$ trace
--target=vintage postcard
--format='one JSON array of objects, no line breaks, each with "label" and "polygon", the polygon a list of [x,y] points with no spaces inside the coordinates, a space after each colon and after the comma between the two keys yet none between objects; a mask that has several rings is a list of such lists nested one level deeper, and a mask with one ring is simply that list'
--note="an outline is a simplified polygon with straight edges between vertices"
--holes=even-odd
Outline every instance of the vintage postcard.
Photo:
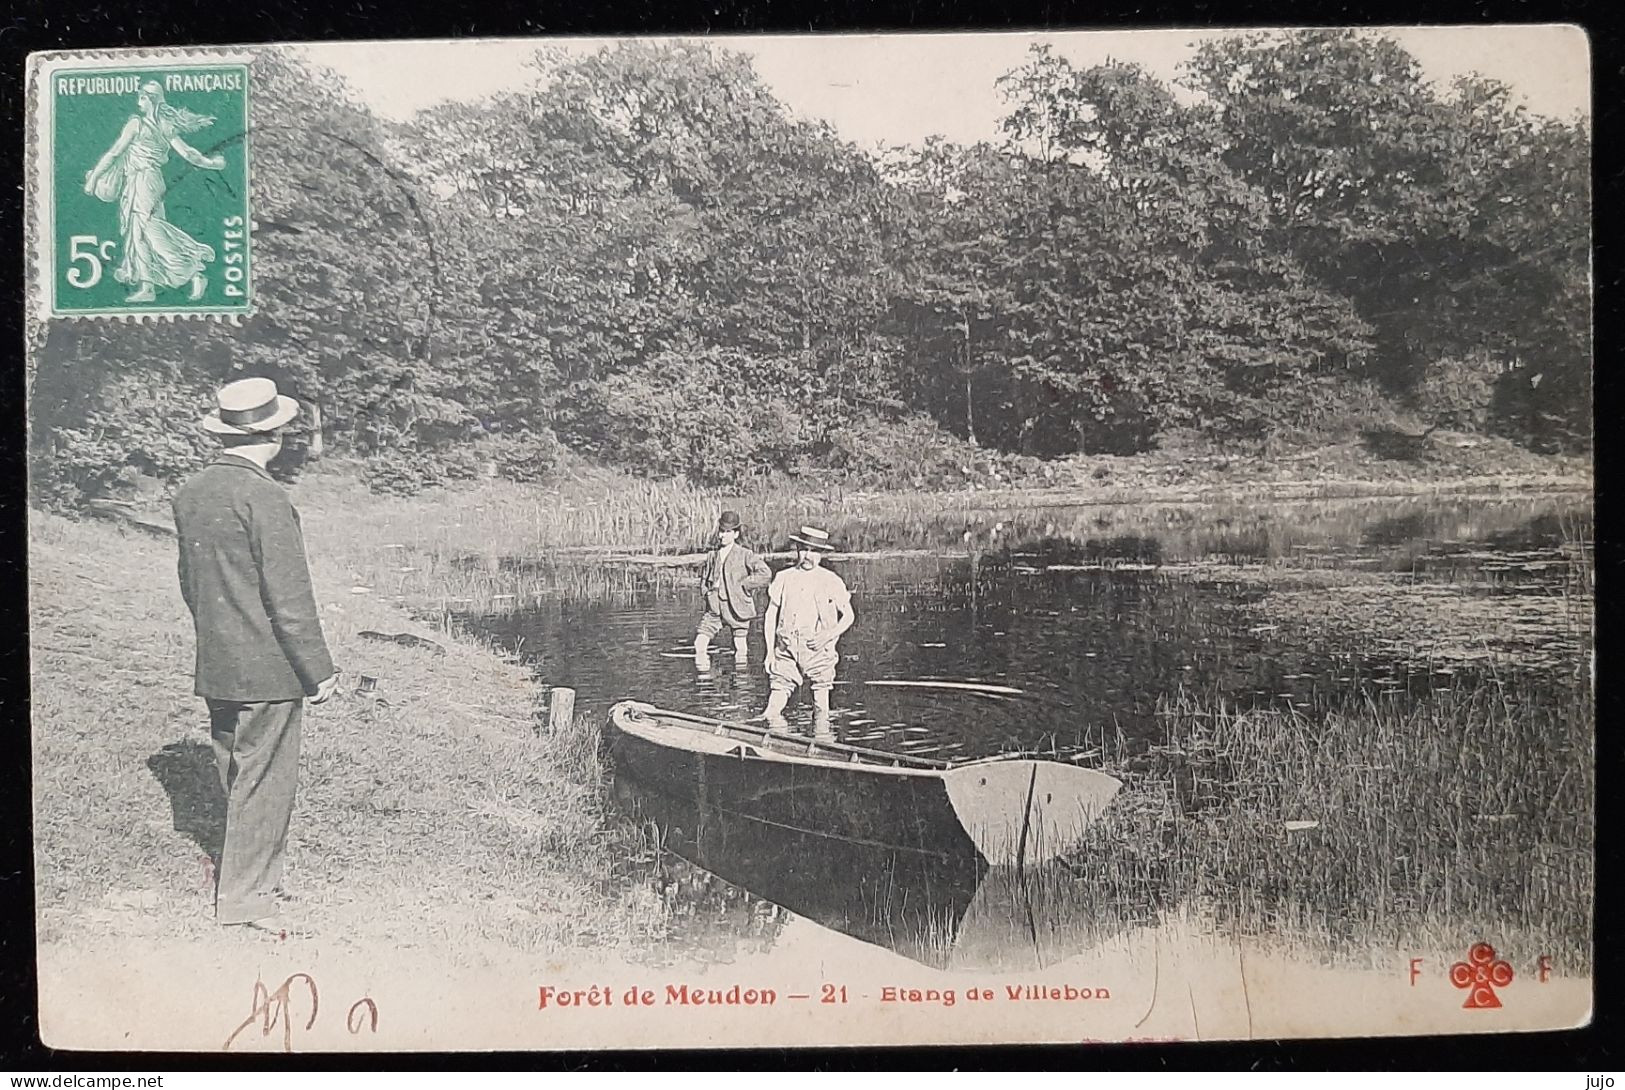
[{"label": "vintage postcard", "polygon": [[40,1036],[71,1051],[552,1050],[1178,1041],[1519,1032],[1582,1026],[1592,1017],[1595,822],[1590,55],[1584,31],[1568,26],[344,42],[35,54],[27,72],[30,645]]}]

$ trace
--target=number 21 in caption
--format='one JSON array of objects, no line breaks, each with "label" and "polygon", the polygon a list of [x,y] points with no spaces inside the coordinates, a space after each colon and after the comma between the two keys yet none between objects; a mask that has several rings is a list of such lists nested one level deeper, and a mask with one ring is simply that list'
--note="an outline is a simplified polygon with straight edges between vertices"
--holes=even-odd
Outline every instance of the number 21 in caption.
[{"label": "number 21 in caption", "polygon": [[847,1003],[847,989],[845,985],[838,986],[826,983],[822,984],[820,1002],[826,1004]]}]

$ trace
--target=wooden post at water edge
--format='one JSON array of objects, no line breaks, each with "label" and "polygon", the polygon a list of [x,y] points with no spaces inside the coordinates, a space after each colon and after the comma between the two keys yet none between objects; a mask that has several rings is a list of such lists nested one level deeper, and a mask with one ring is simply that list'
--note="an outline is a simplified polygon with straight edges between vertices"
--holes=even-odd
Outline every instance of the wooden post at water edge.
[{"label": "wooden post at water edge", "polygon": [[575,695],[575,689],[555,685],[550,691],[548,726],[549,733],[555,734],[570,730],[573,726]]}]

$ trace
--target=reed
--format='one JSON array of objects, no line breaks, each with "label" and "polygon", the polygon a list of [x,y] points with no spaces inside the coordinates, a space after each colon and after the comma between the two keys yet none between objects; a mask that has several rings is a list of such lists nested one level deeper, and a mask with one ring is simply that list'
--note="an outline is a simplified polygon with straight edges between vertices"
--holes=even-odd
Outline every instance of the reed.
[{"label": "reed", "polygon": [[1314,712],[1291,708],[1245,711],[1207,706],[1188,698],[1165,702],[1166,743],[1128,763],[1129,788],[1071,861],[1082,890],[1106,912],[1144,903],[1205,905],[1221,929],[1326,951],[1399,950],[1455,956],[1494,926],[1498,949],[1531,959],[1544,952],[1589,965],[1595,816],[1594,705],[1589,686],[1568,686],[1558,700],[1490,675],[1414,704],[1373,696],[1351,697]]},{"label": "reed", "polygon": [[[717,514],[726,507],[741,512],[746,543],[759,550],[782,545],[784,533],[807,521],[831,525],[851,548],[918,547],[1001,551],[1058,534],[1081,541],[1143,531],[1148,522],[1210,534],[1214,520],[1237,524],[1234,546],[1242,558],[1278,555],[1296,543],[1278,539],[1278,528],[1246,525],[1255,506],[1241,501],[1251,493],[1231,480],[1214,489],[1173,493],[1145,481],[1104,486],[1090,478],[1036,488],[942,492],[859,492],[831,482],[783,477],[758,479],[742,490],[706,488],[679,481],[649,481],[600,467],[581,467],[540,486],[491,481],[404,497],[374,495],[363,489],[353,468],[338,463],[302,480],[295,490],[309,533],[324,553],[348,558],[357,577],[388,576],[403,554],[444,563],[485,563],[495,568],[506,558],[588,559],[608,553],[665,554],[697,552],[710,543]],[[1348,489],[1310,484],[1269,494],[1273,501],[1372,494],[1392,498],[1391,488]],[[1425,492],[1516,492],[1516,482],[1474,479],[1442,481]],[[1546,489],[1579,487],[1581,477],[1531,477],[1522,485]],[[1074,509],[1059,522],[1054,507]],[[1193,502],[1218,505],[1211,509],[1192,509]]]},{"label": "reed", "polygon": [[1593,510],[1589,507],[1562,510],[1558,517],[1566,574],[1562,589],[1570,617],[1590,635],[1595,597],[1595,531]]},{"label": "reed", "polygon": [[680,481],[649,481],[601,468],[579,470],[545,485],[524,485],[492,480],[470,487],[435,489],[413,497],[380,496],[366,492],[354,475],[341,468],[304,478],[295,489],[302,510],[342,518],[343,541],[359,554],[401,545],[417,554],[446,558],[474,557],[496,561],[503,557],[530,556],[556,551],[604,548],[646,553],[682,552],[702,547],[711,539],[718,513],[726,507],[741,511],[752,541],[783,529],[840,496],[821,490],[764,482],[745,492],[703,488]]}]

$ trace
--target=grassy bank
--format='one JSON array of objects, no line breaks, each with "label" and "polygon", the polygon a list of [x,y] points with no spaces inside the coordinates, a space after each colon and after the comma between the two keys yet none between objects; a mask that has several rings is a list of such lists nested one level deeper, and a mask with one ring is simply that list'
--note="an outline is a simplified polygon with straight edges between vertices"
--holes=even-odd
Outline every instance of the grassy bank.
[{"label": "grassy bank", "polygon": [[[463,638],[414,626],[398,609],[369,595],[353,594],[343,557],[313,546],[313,570],[327,635],[348,681],[328,706],[307,708],[299,800],[290,841],[289,878],[314,941],[370,949],[424,950],[458,962],[499,964],[527,951],[642,942],[664,925],[652,896],[608,879],[621,848],[600,822],[599,765],[592,730],[555,738],[534,733],[536,689],[528,671]],[[213,925],[203,856],[215,845],[224,804],[213,772],[203,703],[191,695],[193,632],[175,583],[173,542],[35,513],[30,528],[36,870],[41,941],[89,942],[112,935],[233,943],[256,941]],[[418,632],[442,645],[444,655],[359,638],[368,629]],[[319,511],[305,520],[318,542],[343,536]],[[357,692],[362,673],[376,679],[375,692]]]},{"label": "grassy bank", "polygon": [[1497,950],[1524,965],[1544,954],[1569,967],[1590,965],[1595,816],[1594,705],[1588,687],[1576,687],[1565,700],[1520,699],[1492,680],[1415,704],[1369,698],[1306,714],[1293,709],[1237,712],[1182,699],[1165,705],[1166,743],[1127,762],[1125,792],[1066,865],[1066,878],[1048,878],[1049,898],[1107,934],[1172,908],[1202,913],[1211,932],[1254,936],[1337,961],[1387,967],[1413,956],[1460,958],[1470,944],[1492,935]]},{"label": "grassy bank", "polygon": [[[492,479],[406,497],[371,494],[359,485],[356,466],[330,462],[301,481],[295,492],[302,509],[332,513],[336,532],[322,541],[328,555],[342,557],[359,583],[393,587],[394,594],[415,581],[458,595],[452,562],[496,573],[504,560],[545,554],[668,553],[703,548],[722,506],[741,511],[751,544],[773,546],[786,529],[809,521],[856,526],[866,521],[901,523],[961,514],[968,524],[987,510],[1029,510],[1078,505],[1241,504],[1415,495],[1505,495],[1523,492],[1590,491],[1591,463],[1585,458],[1535,455],[1504,441],[1437,433],[1428,456],[1415,461],[1374,458],[1351,441],[1273,458],[1169,449],[1131,457],[1076,458],[1047,464],[1019,480],[991,476],[967,465],[963,486],[949,491],[905,490],[878,492],[851,489],[839,479],[764,480],[745,490],[702,488],[679,481],[646,481],[602,467],[576,462],[545,483],[521,485]],[[399,558],[412,553],[419,580],[403,579]],[[419,561],[441,566],[431,573]]]},{"label": "grassy bank", "polygon": [[[1591,965],[1597,793],[1594,678],[1589,669],[1596,579],[1590,518],[1574,518],[1564,522],[1564,579],[1553,591],[1471,611],[1455,587],[1394,587],[1366,572],[1295,572],[1291,578],[1326,576],[1321,587],[1271,591],[1269,615],[1298,631],[1371,646],[1412,659],[1471,663],[1473,667],[1418,701],[1402,694],[1344,693],[1306,710],[1299,706],[1243,711],[1184,697],[1161,704],[1164,743],[1134,756],[1115,755],[1129,787],[1068,867],[1091,920],[1131,921],[1149,906],[1201,906],[1214,932],[1257,935],[1321,956],[1388,968],[1412,956],[1454,958],[1492,933],[1499,954],[1528,965],[1544,954],[1563,966]],[[1547,613],[1529,626],[1536,641],[1509,652],[1532,602]],[[1539,670],[1502,674],[1497,663]],[[1269,581],[1268,566],[1250,576]]]}]

